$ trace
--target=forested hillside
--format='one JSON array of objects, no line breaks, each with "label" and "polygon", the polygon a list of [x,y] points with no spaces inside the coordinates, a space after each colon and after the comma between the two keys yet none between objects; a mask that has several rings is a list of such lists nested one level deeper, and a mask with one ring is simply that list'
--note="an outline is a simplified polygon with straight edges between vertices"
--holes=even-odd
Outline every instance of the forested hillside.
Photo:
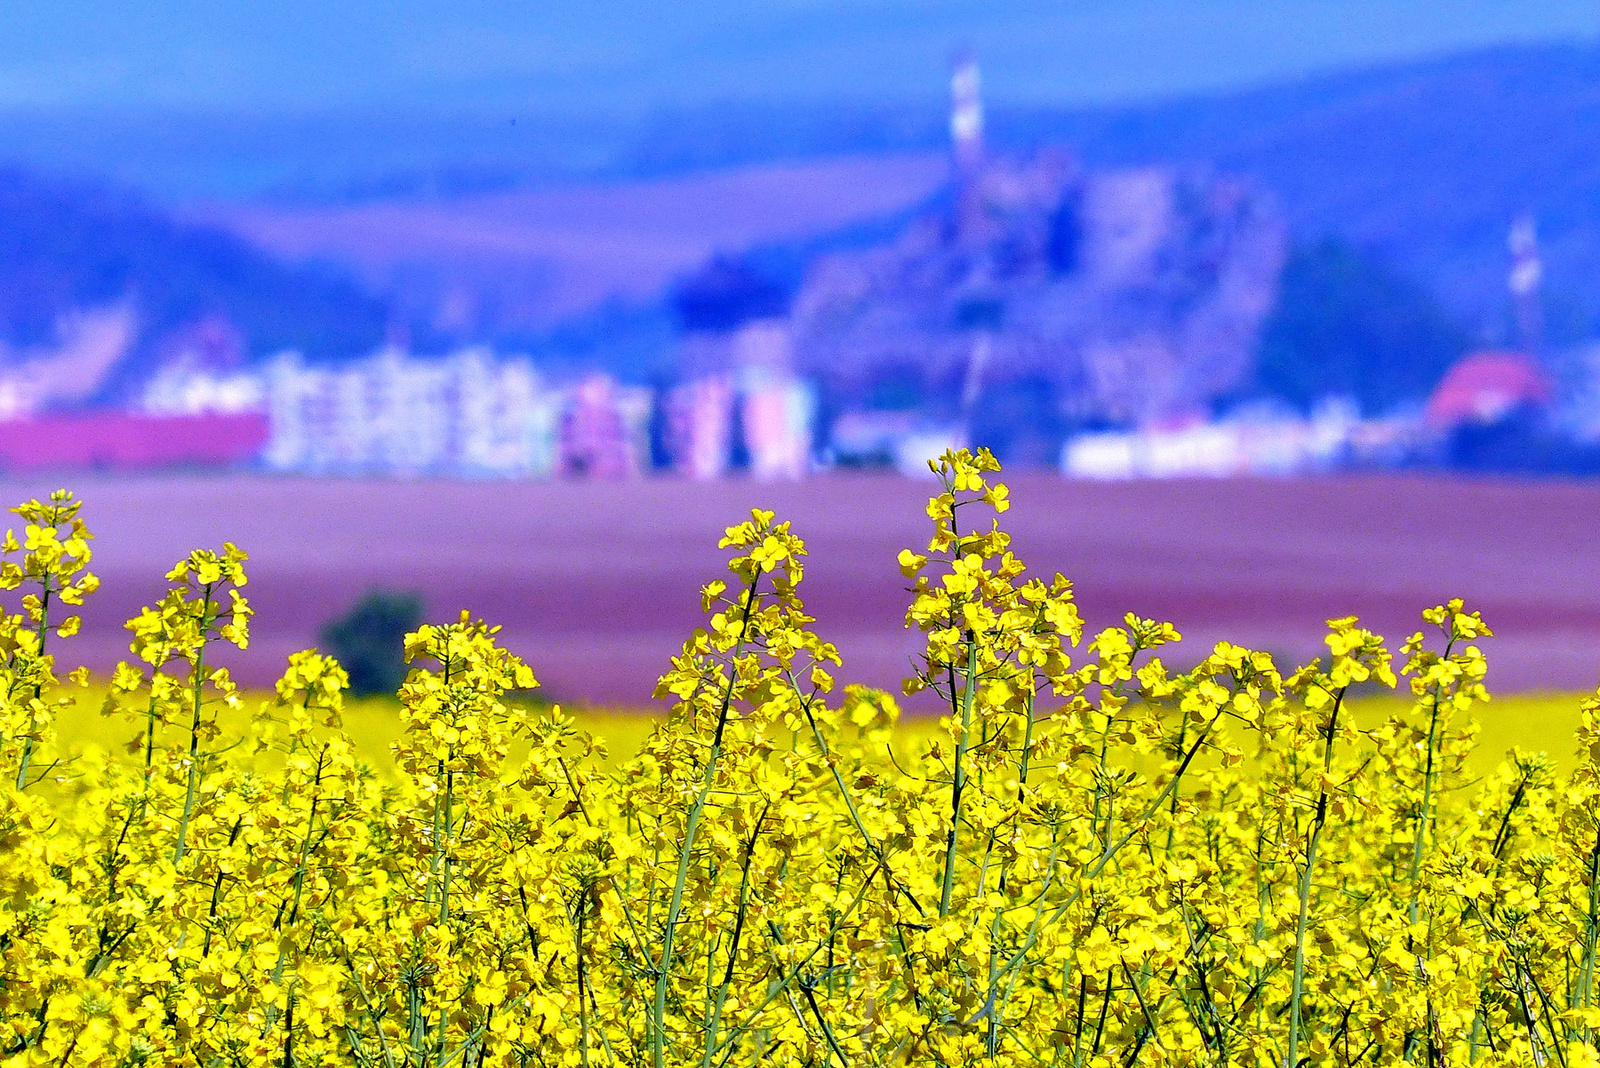
[{"label": "forested hillside", "polygon": [[87,310],[114,306],[123,310],[133,326],[124,361],[153,356],[166,340],[204,320],[225,322],[241,340],[245,355],[261,355],[286,347],[299,348],[314,358],[368,349],[382,341],[389,316],[384,303],[329,271],[285,265],[238,238],[223,231],[179,223],[155,205],[132,193],[90,184],[41,178],[15,168],[0,171],[0,353],[10,362],[45,357],[65,343],[64,326]]}]

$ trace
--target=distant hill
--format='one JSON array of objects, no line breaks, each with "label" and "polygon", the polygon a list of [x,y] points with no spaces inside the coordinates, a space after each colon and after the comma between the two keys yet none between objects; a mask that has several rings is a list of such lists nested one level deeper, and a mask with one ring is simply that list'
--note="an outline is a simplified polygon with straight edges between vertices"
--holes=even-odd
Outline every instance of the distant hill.
[{"label": "distant hill", "polygon": [[[920,214],[892,243],[818,258],[793,302],[794,360],[820,383],[829,402],[846,407],[911,407],[944,420],[973,420],[974,432],[1004,460],[1051,464],[1059,457],[1060,435],[1072,426],[1151,422],[1189,415],[1249,386],[1262,323],[1272,309],[1285,256],[1285,229],[1265,197],[1230,180],[1160,168],[1082,169],[1068,157],[1046,153],[1028,163],[999,160],[965,169],[956,201]],[[987,419],[1003,408],[1005,421]]]},{"label": "distant hill", "polygon": [[[339,276],[312,268],[287,266],[238,237],[217,229],[178,221],[138,195],[101,186],[47,179],[15,169],[0,170],[0,365],[12,367],[78,355],[80,367],[94,366],[104,382],[94,388],[83,382],[71,395],[85,400],[115,392],[137,378],[175,344],[187,343],[199,335],[220,336],[223,359],[241,359],[293,346],[314,359],[367,350],[381,342],[390,319],[386,304]],[[84,322],[104,322],[107,309],[115,309],[115,331],[97,330],[94,360],[83,359]]]},{"label": "distant hill", "polygon": [[659,303],[670,285],[720,252],[740,253],[768,245],[804,246],[818,237],[907,212],[934,196],[947,180],[949,167],[941,155],[874,156],[743,166],[679,176],[449,196],[391,195],[344,204],[250,204],[211,202],[185,208],[186,216],[228,230],[291,262],[331,262],[350,268],[373,291],[393,295],[400,305],[445,336],[523,341],[612,304],[633,309]]},{"label": "distant hill", "polygon": [[[1351,70],[1248,90],[1113,107],[1071,109],[990,107],[989,138],[1002,151],[1053,144],[1071,146],[1090,164],[1196,163],[1254,179],[1277,196],[1295,237],[1309,244],[1334,234],[1436,293],[1476,340],[1505,340],[1505,232],[1517,212],[1534,212],[1545,253],[1550,337],[1557,344],[1591,334],[1600,315],[1600,257],[1600,45],[1558,43],[1507,47]],[[271,206],[251,207],[242,230],[265,234],[264,213],[326,211],[336,204],[418,205],[419,217],[480,210],[487,198],[598,181],[651,196],[656,180],[703,182],[695,176],[784,162],[796,196],[829,196],[816,181],[856,182],[852,174],[818,175],[805,160],[881,154],[899,158],[944,150],[944,103],[931,93],[924,106],[752,106],[663,113],[649,119],[587,123],[529,116],[516,127],[482,118],[350,116],[258,121],[259,135],[207,119],[217,136],[184,137],[176,119],[161,127],[162,163],[145,169],[157,192],[182,199],[207,182],[238,197],[272,190]],[[14,151],[45,153],[52,142],[41,122],[0,119]],[[137,122],[94,126],[112,158],[139,156]],[[271,245],[304,245],[273,236]],[[181,172],[186,152],[195,164]]]},{"label": "distant hill", "polygon": [[[923,105],[746,105],[601,121],[564,117],[376,113],[248,118],[116,115],[0,116],[3,151],[47,170],[111,168],[190,221],[176,226],[147,202],[88,188],[0,174],[0,237],[20,249],[0,270],[0,332],[37,339],[51,331],[62,307],[138,291],[142,339],[209,310],[224,309],[254,348],[292,342],[313,351],[359,351],[383,332],[386,299],[445,338],[475,333],[512,344],[564,322],[556,348],[605,350],[620,331],[642,350],[662,345],[664,287],[715,252],[812,247],[819,237],[900,218],[938,192],[944,178],[945,104],[932,86]],[[990,107],[987,137],[1000,152],[1065,144],[1092,167],[1161,163],[1242,176],[1274,195],[1298,248],[1307,252],[1329,237],[1439,301],[1464,343],[1509,341],[1505,232],[1519,211],[1536,216],[1545,260],[1547,340],[1558,346],[1600,333],[1600,45],[1556,43],[1513,46],[1350,70],[1240,91],[1120,106],[1073,109]]]},{"label": "distant hill", "polygon": [[1096,162],[1203,161],[1227,172],[1252,175],[1277,194],[1295,233],[1307,242],[1332,234],[1377,255],[1431,290],[1483,340],[1501,340],[1506,328],[1506,233],[1515,214],[1531,210],[1538,224],[1544,259],[1551,342],[1560,343],[1593,333],[1600,307],[1600,131],[1600,49],[1590,44],[1504,47],[1432,60],[1361,69],[1238,93],[1076,113],[1002,112],[993,121],[998,140],[1014,144],[1066,142]]}]

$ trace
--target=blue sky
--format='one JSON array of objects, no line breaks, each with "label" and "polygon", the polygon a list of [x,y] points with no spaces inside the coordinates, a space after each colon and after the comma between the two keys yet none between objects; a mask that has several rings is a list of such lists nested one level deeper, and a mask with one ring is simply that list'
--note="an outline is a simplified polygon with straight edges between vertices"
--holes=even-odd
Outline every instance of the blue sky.
[{"label": "blue sky", "polygon": [[412,106],[619,113],[664,105],[700,106],[718,101],[917,100],[941,92],[948,54],[961,41],[978,46],[989,95],[996,102],[1063,104],[1120,101],[1271,81],[1351,64],[1440,53],[1500,42],[1591,37],[1600,29],[1600,2],[1571,0],[1276,0],[987,0],[700,0],[694,3],[635,0],[500,3],[403,0],[177,0],[83,3],[72,0],[13,0],[0,7],[0,107],[13,112],[70,108],[290,111]]}]

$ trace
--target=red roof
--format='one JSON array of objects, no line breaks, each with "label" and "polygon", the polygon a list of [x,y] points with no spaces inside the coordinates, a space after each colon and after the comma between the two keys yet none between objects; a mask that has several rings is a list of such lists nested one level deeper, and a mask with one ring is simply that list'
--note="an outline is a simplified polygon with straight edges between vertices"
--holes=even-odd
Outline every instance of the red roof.
[{"label": "red roof", "polygon": [[257,459],[268,437],[267,416],[253,413],[182,416],[153,416],[115,412],[74,415],[59,415],[0,422],[0,470],[31,470],[53,468],[101,468],[124,469],[184,465],[237,465]]},{"label": "red roof", "polygon": [[1500,350],[1482,350],[1467,355],[1454,364],[1435,388],[1427,403],[1426,414],[1429,421],[1440,426],[1453,426],[1468,422],[1489,423],[1520,407],[1549,403],[1552,393],[1551,383],[1536,361],[1530,356],[1520,352]]}]

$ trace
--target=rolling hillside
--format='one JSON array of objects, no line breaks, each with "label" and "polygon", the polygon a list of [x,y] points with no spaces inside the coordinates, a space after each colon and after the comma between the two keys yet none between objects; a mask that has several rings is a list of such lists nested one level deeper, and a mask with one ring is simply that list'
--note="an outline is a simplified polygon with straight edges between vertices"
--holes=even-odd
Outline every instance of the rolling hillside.
[{"label": "rolling hillside", "polygon": [[[69,310],[106,307],[135,293],[140,345],[207,313],[225,313],[255,350],[287,343],[332,354],[360,352],[380,338],[391,311],[444,339],[482,338],[521,346],[559,326],[567,333],[551,345],[569,352],[660,351],[670,326],[661,298],[666,285],[714,253],[787,247],[791,262],[826,235],[883,226],[936,196],[944,181],[944,102],[931,94],[919,105],[767,104],[671,112],[648,120],[490,122],[486,116],[366,112],[318,116],[0,115],[0,144],[37,173],[96,166],[120,174],[140,158],[159,156],[161,167],[145,170],[147,201],[79,183],[0,172],[0,242],[12,250],[0,272],[0,332],[11,345],[52,345]],[[1558,43],[1513,46],[1353,70],[1233,92],[1092,109],[990,107],[989,142],[1004,152],[1067,144],[1091,167],[1163,162],[1243,177],[1274,195],[1301,249],[1333,235],[1436,297],[1466,343],[1509,341],[1505,233],[1523,210],[1537,218],[1545,263],[1547,340],[1558,346],[1594,335],[1600,308],[1600,45]],[[176,208],[184,223],[171,223],[153,204]]]},{"label": "rolling hillside", "polygon": [[221,356],[237,359],[295,346],[315,358],[369,348],[381,341],[390,316],[384,303],[330,272],[287,266],[238,237],[215,228],[177,222],[157,206],[132,193],[88,184],[44,179],[17,169],[0,171],[0,364],[70,361],[80,381],[72,400],[91,400],[117,390],[161,358],[164,349],[194,341],[196,332],[224,335],[209,348],[238,350]]},{"label": "rolling hillside", "polygon": [[656,302],[670,283],[719,253],[778,243],[803,243],[823,234],[904,212],[931,197],[946,180],[947,166],[940,155],[924,154],[765,164],[637,181],[579,184],[448,197],[386,196],[345,204],[290,205],[213,202],[189,208],[188,217],[230,231],[289,262],[327,261],[350,267],[374,292],[393,293],[443,331],[460,335],[546,330],[612,302],[635,306]]},{"label": "rolling hillside", "polygon": [[[1590,283],[1600,268],[1600,45],[1559,43],[1508,47],[1352,70],[1236,92],[1092,109],[990,108],[990,143],[1011,152],[1047,145],[1069,145],[1091,165],[1180,163],[1252,178],[1276,195],[1297,239],[1307,244],[1335,234],[1430,289],[1477,341],[1506,339],[1505,238],[1512,217],[1530,210],[1538,222],[1546,267],[1548,338],[1559,345],[1592,334],[1600,304]],[[602,290],[634,299],[694,255],[796,236],[911,206],[938,186],[944,135],[943,102],[929,97],[925,107],[752,106],[666,115],[635,126],[599,123],[588,138],[564,126],[554,135],[572,166],[553,187],[548,153],[535,155],[523,134],[486,138],[481,123],[429,126],[426,139],[408,126],[406,144],[427,144],[430,155],[393,170],[375,153],[366,172],[347,154],[334,154],[338,172],[324,171],[313,200],[211,201],[198,213],[285,255],[324,255],[397,292],[465,257],[502,276],[509,255],[526,291],[541,290],[550,312],[593,309]],[[454,136],[473,169],[447,162]],[[333,129],[324,118],[312,143],[330,141]],[[369,119],[360,128],[367,142],[379,136]]]},{"label": "rolling hillside", "polygon": [[1591,332],[1600,305],[1592,294],[1600,261],[1600,47],[1563,44],[1495,49],[1439,59],[1346,72],[1248,92],[1077,114],[1016,113],[997,117],[998,136],[1015,143],[1066,141],[1099,162],[1193,160],[1256,177],[1277,194],[1294,230],[1306,240],[1333,233],[1377,253],[1433,290],[1469,327],[1494,333],[1503,329],[1507,230],[1514,215],[1529,210],[1537,220],[1545,263],[1552,341],[1564,341]]}]

